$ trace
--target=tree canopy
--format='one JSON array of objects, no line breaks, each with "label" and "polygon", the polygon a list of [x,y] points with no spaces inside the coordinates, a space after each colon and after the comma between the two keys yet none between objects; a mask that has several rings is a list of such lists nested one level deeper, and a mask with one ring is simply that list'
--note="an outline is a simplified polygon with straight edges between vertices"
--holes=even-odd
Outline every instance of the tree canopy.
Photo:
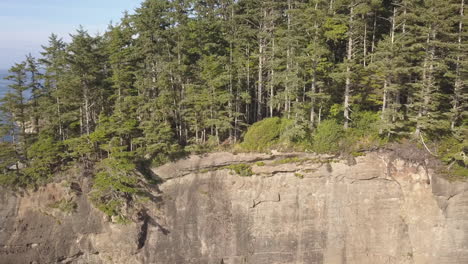
[{"label": "tree canopy", "polygon": [[[10,135],[12,140],[0,143],[0,172],[5,183],[17,182],[26,185],[45,181],[66,164],[79,162],[96,171],[96,193],[93,197],[101,205],[112,198],[118,204],[139,192],[137,170],[140,164],[164,162],[184,151],[239,141],[249,125],[267,118],[277,117],[286,118],[288,137],[302,142],[307,138],[316,143],[350,134],[360,137],[364,135],[355,128],[375,132],[380,139],[391,140],[414,138],[426,145],[430,142],[446,142],[437,150],[448,164],[466,169],[467,137],[467,90],[468,48],[467,19],[464,0],[423,0],[419,1],[397,0],[209,0],[144,0],[133,14],[125,14],[119,23],[111,25],[104,34],[92,36],[82,27],[72,34],[69,44],[53,34],[44,46],[40,59],[29,56],[9,69],[10,91],[2,100],[2,135]],[[107,212],[115,213],[115,209],[106,207]],[[335,147],[324,148],[322,144],[321,152]]]}]

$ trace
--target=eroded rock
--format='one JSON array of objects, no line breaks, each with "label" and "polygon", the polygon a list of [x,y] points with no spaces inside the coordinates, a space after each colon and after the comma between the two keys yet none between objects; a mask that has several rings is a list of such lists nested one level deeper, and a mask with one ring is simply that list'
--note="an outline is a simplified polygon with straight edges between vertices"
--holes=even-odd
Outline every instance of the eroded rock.
[{"label": "eroded rock", "polygon": [[[267,264],[351,263],[360,264],[400,263],[423,264],[468,264],[468,183],[452,182],[437,176],[424,164],[415,161],[398,159],[392,153],[375,152],[356,158],[355,164],[332,157],[319,157],[309,154],[239,154],[215,153],[204,156],[194,156],[152,170],[165,181],[159,186],[162,202],[148,203],[146,210],[135,217],[136,223],[125,225],[112,224],[86,200],[88,188],[79,188],[80,192],[66,192],[60,184],[49,185],[36,192],[20,197],[7,192],[0,192],[0,263],[122,263]],[[47,210],[47,204],[68,195],[76,195],[77,210],[73,215]],[[249,164],[255,174],[249,177],[240,177],[224,166],[242,163]]]}]

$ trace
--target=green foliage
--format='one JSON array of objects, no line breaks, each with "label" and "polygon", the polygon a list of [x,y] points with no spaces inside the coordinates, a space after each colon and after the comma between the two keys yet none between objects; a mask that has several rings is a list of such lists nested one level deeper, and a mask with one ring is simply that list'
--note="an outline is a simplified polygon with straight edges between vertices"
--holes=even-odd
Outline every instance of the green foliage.
[{"label": "green foliage", "polygon": [[448,164],[449,171],[448,172],[449,175],[456,178],[467,179],[468,177],[468,157],[467,159],[468,152],[468,144],[466,140],[462,141],[454,137],[447,137],[438,142],[438,149],[437,153],[446,164]]},{"label": "green foliage", "polygon": [[110,217],[114,216],[118,216],[122,213],[121,211],[123,204],[123,202],[119,200],[113,200],[103,201],[98,199],[100,198],[96,197],[92,197],[92,200],[94,204],[97,208],[108,216]]},{"label": "green foliage", "polygon": [[244,140],[240,147],[250,151],[265,151],[271,146],[279,142],[280,138],[285,132],[287,128],[293,124],[293,121],[288,119],[275,117],[271,118],[267,118],[252,125],[247,131],[244,137]]},{"label": "green foliage", "polygon": [[312,148],[314,152],[321,153],[337,153],[340,149],[340,144],[345,134],[342,126],[332,119],[326,120],[320,123],[314,132],[313,137],[313,141]]},{"label": "green foliage", "polygon": [[231,170],[236,174],[243,177],[248,177],[253,175],[253,171],[252,170],[251,165],[247,164],[235,164],[231,165],[223,167],[223,169],[227,169]]},{"label": "green foliage", "polygon": [[24,185],[25,182],[20,182],[21,176],[16,173],[7,171],[0,173],[0,186],[9,187],[15,187],[19,185]]},{"label": "green foliage", "polygon": [[51,137],[47,135],[41,135],[38,139],[28,150],[28,158],[30,159],[30,163],[28,167],[24,169],[24,174],[31,178],[33,182],[38,182],[45,181],[51,178],[59,165],[60,167],[63,150],[61,142],[57,142]]},{"label": "green foliage", "polygon": [[388,137],[382,138],[382,135],[379,134],[379,130],[381,122],[379,114],[375,112],[365,111],[357,111],[352,114],[353,123],[352,121],[352,127],[346,131],[345,146],[342,146],[349,152],[355,153],[358,151],[368,150],[378,148],[384,145],[388,141]]},{"label": "green foliage", "polygon": [[380,118],[379,113],[375,112],[367,111],[357,111],[352,114],[352,132],[355,136],[360,137],[368,136],[373,135],[379,135],[379,122]]},{"label": "green foliage", "polygon": [[331,17],[326,19],[324,26],[325,31],[324,36],[326,38],[333,41],[339,41],[345,39],[347,31],[348,31],[348,26],[341,21],[340,20],[337,15],[337,17]]},{"label": "green foliage", "polygon": [[80,137],[72,138],[65,141],[64,140],[64,144],[67,148],[67,155],[72,158],[75,159],[83,161],[85,160],[89,160],[94,150],[93,145],[90,138],[87,136],[82,136]]},{"label": "green foliage", "polygon": [[[435,144],[440,140],[439,156],[457,173],[466,168],[466,129],[467,121],[466,78],[467,68],[466,18],[459,15],[462,7],[459,0],[435,1],[296,1],[290,5],[275,1],[259,1],[243,0],[226,2],[145,0],[132,15],[125,14],[121,21],[112,26],[102,35],[93,36],[80,26],[68,43],[52,34],[38,60],[28,54],[26,61],[14,64],[9,71],[10,90],[1,100],[0,137],[7,136],[14,141],[0,143],[0,185],[29,186],[48,181],[54,173],[73,163],[84,164],[86,171],[95,173],[92,196],[96,206],[116,219],[125,220],[128,206],[135,204],[141,191],[141,181],[151,179],[140,174],[151,166],[160,165],[188,152],[197,153],[230,148],[244,135],[244,141],[240,145],[243,151],[293,150],[360,155],[366,150],[378,148],[389,141],[421,135]],[[242,174],[250,174],[246,166],[233,169]]]},{"label": "green foliage", "polygon": [[450,168],[449,172],[449,176],[454,179],[468,180],[468,169],[466,166],[462,166],[458,164],[455,164]]},{"label": "green foliage", "polygon": [[446,137],[438,143],[438,154],[444,162],[448,163],[455,162],[464,167],[468,166],[468,159],[466,156],[468,152],[468,142],[459,140],[453,137]]},{"label": "green foliage", "polygon": [[128,212],[122,209],[129,203],[134,202],[137,196],[143,194],[140,183],[141,179],[141,175],[137,171],[134,161],[135,153],[126,151],[124,146],[120,146],[118,141],[115,137],[104,147],[109,154],[108,158],[103,159],[96,165],[97,171],[94,180],[93,190],[91,193],[91,199],[95,206],[109,216],[115,216],[126,220]]},{"label": "green foliage", "polygon": [[281,160],[277,160],[273,163],[276,165],[282,164],[295,163],[301,163],[309,160],[308,158],[292,157],[288,157],[290,158],[279,159]]},{"label": "green foliage", "polygon": [[169,161],[171,157],[180,153],[182,149],[175,139],[174,134],[169,124],[165,122],[157,123],[153,121],[149,121],[147,122],[142,122],[140,126],[143,132],[144,136],[134,139],[134,144],[141,144],[144,146],[137,150],[139,156],[152,161],[154,165],[160,165],[164,163]]},{"label": "green foliage", "polygon": [[300,173],[297,172],[293,174],[298,178],[301,179],[305,178],[304,177],[304,175]]},{"label": "green foliage", "polygon": [[18,184],[19,177],[16,173],[12,172],[9,168],[13,166],[14,168],[18,160],[13,144],[6,142],[0,142],[0,185],[8,186],[12,186]]}]

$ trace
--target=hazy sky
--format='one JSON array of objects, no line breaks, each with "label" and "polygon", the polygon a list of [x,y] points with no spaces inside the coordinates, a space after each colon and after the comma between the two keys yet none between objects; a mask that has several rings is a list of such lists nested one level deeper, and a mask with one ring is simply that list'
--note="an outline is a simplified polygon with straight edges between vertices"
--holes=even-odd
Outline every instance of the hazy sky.
[{"label": "hazy sky", "polygon": [[8,69],[13,63],[22,61],[27,53],[31,53],[36,56],[38,55],[42,45],[47,44],[47,40],[51,33],[55,33],[65,40],[69,41],[69,33],[72,33],[81,25],[92,34],[99,32],[104,32],[110,21],[118,22],[122,14],[126,10],[131,11],[138,6],[142,0],[0,0],[0,69]]}]

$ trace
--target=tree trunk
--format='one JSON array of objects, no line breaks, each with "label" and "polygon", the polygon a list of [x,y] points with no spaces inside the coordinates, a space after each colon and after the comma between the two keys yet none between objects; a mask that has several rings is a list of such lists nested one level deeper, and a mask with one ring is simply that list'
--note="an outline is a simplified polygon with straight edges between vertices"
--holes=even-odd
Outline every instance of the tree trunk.
[{"label": "tree trunk", "polygon": [[370,63],[373,63],[373,56],[375,48],[376,33],[377,21],[377,13],[378,12],[374,11],[373,29],[372,33],[372,37],[371,50]]},{"label": "tree trunk", "polygon": [[89,110],[90,106],[88,91],[88,86],[85,82],[84,87],[83,95],[84,97],[84,105],[85,123],[85,127],[86,135],[90,135],[90,108]]},{"label": "tree trunk", "polygon": [[[381,120],[385,120],[385,113],[388,106],[389,105],[388,100],[389,98],[388,89],[390,77],[388,74],[385,74],[384,81],[383,93],[383,97],[382,102],[383,102],[381,116]],[[391,48],[393,48],[394,41],[395,35],[395,30],[396,12],[397,10],[395,6],[393,9],[393,14],[391,18],[392,23],[391,28],[390,37],[391,35]],[[388,57],[385,59],[390,60]],[[389,69],[384,69],[387,70]]]},{"label": "tree trunk", "polygon": [[460,11],[460,20],[458,26],[457,53],[455,73],[456,75],[454,87],[454,92],[452,104],[453,106],[453,116],[451,124],[451,129],[454,130],[460,118],[460,106],[463,95],[463,85],[464,81],[461,77],[461,53],[463,52],[462,47],[463,20],[464,14],[464,0],[461,0]]},{"label": "tree trunk", "polygon": [[351,73],[351,64],[353,53],[353,29],[354,7],[350,7],[350,12],[349,25],[348,36],[347,59],[345,88],[344,101],[344,127],[346,130],[349,126],[350,117],[350,107]]},{"label": "tree trunk", "polygon": [[[271,70],[270,89],[269,111],[270,117],[273,117],[273,113],[274,103],[273,105],[274,97],[274,79],[275,71],[274,73],[274,68],[272,65]],[[273,37],[272,50],[272,60],[274,60],[275,54],[275,40]]]},{"label": "tree trunk", "polygon": [[418,117],[416,129],[415,133],[417,137],[420,135],[422,128],[422,118],[427,115],[428,111],[427,107],[430,102],[430,94],[432,90],[432,75],[433,67],[434,49],[431,44],[431,38],[435,33],[431,26],[429,26],[429,31],[427,36],[426,45],[426,57],[424,60],[423,67],[422,80],[423,86],[422,97],[422,101],[418,111]]},{"label": "tree trunk", "polygon": [[[316,98],[315,98],[317,82],[317,55],[313,55],[312,66],[313,73],[312,73],[311,94],[311,104],[310,117],[311,127],[313,127],[315,122],[315,106]],[[314,39],[313,43],[315,48],[317,44],[318,34],[318,30],[317,19],[315,19],[314,24]],[[314,11],[317,11],[318,7],[318,2],[317,0],[314,7]]]},{"label": "tree trunk", "polygon": [[364,28],[363,45],[363,66],[366,67],[367,65],[367,23],[366,23],[364,15],[362,16],[364,23]]},{"label": "tree trunk", "polygon": [[[257,115],[256,120],[259,121],[262,119],[263,112],[262,110],[263,104],[263,100],[262,96],[263,92],[263,69],[265,44],[265,40],[263,36],[259,36],[259,56],[258,61],[259,65],[258,74],[257,97]],[[263,21],[260,26],[261,33],[264,29],[265,25],[264,25],[266,17],[267,17],[266,10],[263,10]]]}]

